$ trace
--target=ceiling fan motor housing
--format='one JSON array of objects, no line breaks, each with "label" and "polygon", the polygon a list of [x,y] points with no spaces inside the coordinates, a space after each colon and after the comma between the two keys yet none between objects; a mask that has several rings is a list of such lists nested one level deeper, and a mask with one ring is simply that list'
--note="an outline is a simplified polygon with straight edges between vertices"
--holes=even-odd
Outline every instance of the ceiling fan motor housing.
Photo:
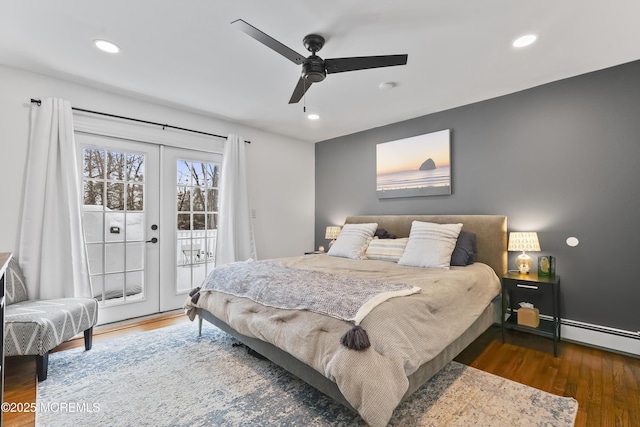
[{"label": "ceiling fan motor housing", "polygon": [[310,82],[315,83],[322,81],[326,78],[326,73],[325,64],[323,60],[319,57],[315,55],[311,55],[303,62],[302,67],[302,75],[306,80]]}]

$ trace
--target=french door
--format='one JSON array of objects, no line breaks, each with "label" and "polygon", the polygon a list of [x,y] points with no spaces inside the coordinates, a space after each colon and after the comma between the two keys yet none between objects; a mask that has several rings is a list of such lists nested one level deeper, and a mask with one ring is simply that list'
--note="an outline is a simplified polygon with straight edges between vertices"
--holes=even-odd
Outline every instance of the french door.
[{"label": "french door", "polygon": [[159,147],[149,144],[90,134],[76,133],[76,141],[80,148],[83,204],[83,223],[91,278],[94,295],[99,301],[98,323],[103,324],[159,312],[159,277],[160,253],[158,236],[159,222]]},{"label": "french door", "polygon": [[221,155],[217,154],[171,147],[164,147],[162,151],[163,174],[161,184],[163,189],[161,215],[163,226],[160,237],[163,242],[172,242],[161,246],[161,277],[169,279],[160,296],[160,310],[164,311],[181,306],[185,301],[185,295],[193,288],[200,286],[215,264],[215,252],[218,218],[218,203]]},{"label": "french door", "polygon": [[214,265],[220,156],[202,152],[167,147],[106,136],[76,132],[76,138],[81,154],[80,165],[83,193],[83,223],[94,296],[99,300],[98,325],[181,308],[190,289],[199,286]]}]

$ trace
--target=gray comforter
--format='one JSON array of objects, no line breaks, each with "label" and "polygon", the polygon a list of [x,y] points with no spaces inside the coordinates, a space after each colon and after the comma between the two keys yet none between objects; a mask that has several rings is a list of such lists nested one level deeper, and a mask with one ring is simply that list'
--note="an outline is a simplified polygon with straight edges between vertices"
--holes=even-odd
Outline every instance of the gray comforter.
[{"label": "gray comforter", "polygon": [[268,342],[286,351],[335,382],[344,396],[368,424],[375,426],[385,426],[408,388],[408,376],[434,357],[472,325],[500,290],[500,282],[493,270],[484,264],[478,263],[465,267],[453,267],[449,270],[428,269],[400,266],[392,262],[368,260],[353,260],[322,255],[305,256],[279,259],[273,261],[290,267],[328,272],[364,279],[383,279],[389,282],[404,283],[420,287],[421,293],[391,299],[380,304],[360,322],[369,335],[371,347],[363,351],[350,350],[339,344],[340,336],[344,334],[347,322],[309,311],[285,310],[264,306],[245,298],[217,292],[202,293],[195,307],[188,299],[186,309],[204,308],[242,334]]}]

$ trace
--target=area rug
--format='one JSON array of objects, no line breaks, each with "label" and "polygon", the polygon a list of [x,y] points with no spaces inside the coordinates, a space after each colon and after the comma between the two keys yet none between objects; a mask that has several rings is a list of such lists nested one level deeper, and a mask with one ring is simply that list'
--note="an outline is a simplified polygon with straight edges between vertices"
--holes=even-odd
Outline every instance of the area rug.
[{"label": "area rug", "polygon": [[[48,380],[38,384],[36,425],[43,426],[356,426],[366,425],[358,415],[330,399],[269,361],[254,358],[242,347],[232,345],[237,341],[217,328],[205,322],[202,336],[198,336],[197,323],[185,323],[165,328],[95,343],[90,351],[79,348],[50,354]],[[577,412],[577,403],[574,399],[557,396],[507,380],[455,362],[452,362],[396,409],[391,426],[573,426]]]}]

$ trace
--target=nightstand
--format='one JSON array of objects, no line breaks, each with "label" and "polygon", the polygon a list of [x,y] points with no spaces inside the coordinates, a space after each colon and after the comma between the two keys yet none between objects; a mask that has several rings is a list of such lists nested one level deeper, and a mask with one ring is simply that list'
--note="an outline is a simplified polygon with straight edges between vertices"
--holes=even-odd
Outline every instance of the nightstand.
[{"label": "nightstand", "polygon": [[[553,338],[554,356],[557,357],[558,351],[558,343],[561,338],[561,320],[559,310],[559,297],[560,279],[559,275],[551,276],[540,276],[536,273],[522,274],[516,272],[505,275],[502,280],[502,341],[505,342],[505,329],[512,329]],[[518,312],[520,302],[532,303],[540,312],[540,322],[537,328],[517,324]]]}]

